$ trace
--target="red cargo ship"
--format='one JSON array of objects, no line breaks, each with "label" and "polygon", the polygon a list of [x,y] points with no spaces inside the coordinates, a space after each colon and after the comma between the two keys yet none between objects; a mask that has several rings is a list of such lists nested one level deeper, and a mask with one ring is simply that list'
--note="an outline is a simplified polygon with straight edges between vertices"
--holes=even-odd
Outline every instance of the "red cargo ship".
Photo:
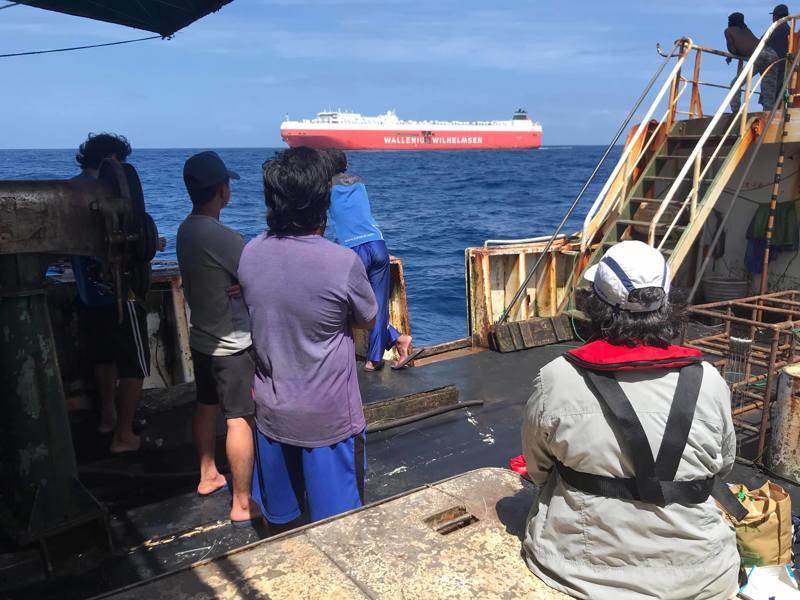
[{"label": "red cargo ship", "polygon": [[291,147],[308,146],[315,148],[336,148],[344,150],[441,150],[464,149],[537,149],[541,144],[542,129],[540,124],[532,121],[524,110],[518,110],[510,120],[474,122],[444,121],[414,121],[400,120],[392,110],[380,116],[370,117],[348,112],[320,112],[316,118],[297,121],[285,120],[281,126],[281,138]]}]

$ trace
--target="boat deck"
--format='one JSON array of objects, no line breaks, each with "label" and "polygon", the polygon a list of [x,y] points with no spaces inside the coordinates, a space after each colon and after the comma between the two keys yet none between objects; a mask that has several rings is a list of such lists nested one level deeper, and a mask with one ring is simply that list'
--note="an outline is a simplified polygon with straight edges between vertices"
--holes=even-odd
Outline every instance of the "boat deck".
[{"label": "boat deck", "polygon": [[[229,494],[200,499],[194,492],[197,474],[190,428],[193,395],[190,388],[178,388],[165,400],[163,392],[149,394],[140,411],[145,449],[134,455],[109,457],[104,450],[107,440],[98,440],[91,423],[78,423],[74,429],[82,482],[109,508],[114,554],[97,569],[80,573],[80,565],[71,565],[68,578],[62,572],[52,583],[25,582],[25,575],[38,571],[38,553],[17,554],[0,566],[0,578],[13,577],[15,589],[4,598],[82,598],[122,587],[207,559],[212,559],[238,547],[258,541],[261,537],[253,530],[234,530],[227,521]],[[377,373],[358,372],[365,404],[395,398],[452,384],[458,388],[460,401],[483,400],[483,405],[460,409],[367,436],[367,502],[375,502],[482,467],[506,467],[510,458],[520,453],[521,412],[539,368],[566,350],[563,344],[506,354],[491,352],[461,352],[461,356],[398,372],[387,369]],[[737,466],[733,479],[752,485],[762,483],[766,478],[753,469]],[[784,483],[798,502],[798,489]],[[221,462],[225,450],[220,444],[218,455]]]}]

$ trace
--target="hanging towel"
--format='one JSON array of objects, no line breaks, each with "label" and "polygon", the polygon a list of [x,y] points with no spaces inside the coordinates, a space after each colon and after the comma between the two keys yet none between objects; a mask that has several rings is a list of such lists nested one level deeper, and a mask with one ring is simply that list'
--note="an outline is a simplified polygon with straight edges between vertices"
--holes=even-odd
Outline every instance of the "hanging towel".
[{"label": "hanging towel", "polygon": [[[797,251],[800,244],[796,205],[796,201],[777,203],[774,223],[772,245],[783,250]],[[748,228],[747,235],[747,240],[765,240],[769,214],[769,204],[761,204],[754,215]]]}]

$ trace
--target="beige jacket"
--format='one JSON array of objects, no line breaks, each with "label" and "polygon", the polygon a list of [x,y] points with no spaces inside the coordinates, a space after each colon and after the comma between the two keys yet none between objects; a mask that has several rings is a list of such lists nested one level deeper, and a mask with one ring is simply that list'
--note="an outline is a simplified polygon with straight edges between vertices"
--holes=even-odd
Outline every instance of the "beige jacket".
[{"label": "beige jacket", "polygon": [[[736,593],[739,560],[734,533],[711,498],[701,505],[669,505],[665,507],[590,495],[564,485],[552,467],[556,459],[575,470],[613,477],[632,477],[634,473],[630,458],[621,452],[620,443],[601,410],[600,405],[577,368],[561,357],[542,368],[526,408],[523,429],[523,448],[531,477],[541,490],[529,516],[524,547],[529,568],[552,587],[579,598],[624,600],[636,598],[687,599],[727,599]],[[729,388],[713,366],[704,363],[702,384],[691,429],[675,480],[689,480],[729,474],[735,458],[735,438],[731,415]],[[616,373],[618,381],[642,423],[655,457],[658,452],[678,377],[678,370],[646,370]]]}]

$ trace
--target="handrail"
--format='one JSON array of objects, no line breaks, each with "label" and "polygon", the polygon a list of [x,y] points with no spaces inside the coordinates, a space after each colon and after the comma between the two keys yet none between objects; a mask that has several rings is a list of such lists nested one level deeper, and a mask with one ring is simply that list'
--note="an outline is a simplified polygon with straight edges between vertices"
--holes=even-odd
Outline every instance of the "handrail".
[{"label": "handrail", "polygon": [[[669,76],[665,81],[647,113],[641,120],[641,124],[637,129],[632,140],[627,145],[615,168],[609,176],[584,220],[584,229],[586,229],[605,199],[611,185],[631,155],[632,151],[646,127],[646,124],[650,119],[666,93],[672,88],[676,77],[687,58],[693,44],[690,38],[683,38],[676,42],[674,48],[680,46],[682,50],[678,59]],[[584,251],[589,241],[584,234],[581,241],[581,250]],[[669,55],[664,61],[668,61],[673,57]]]},{"label": "handrail", "polygon": [[[498,320],[498,324],[504,323],[516,303],[522,296],[526,289],[527,285],[531,279],[554,242],[582,199],[597,174],[635,113],[666,66],[670,59],[666,58],[653,76],[619,128],[616,134],[580,191],[542,251],[534,265],[503,312]],[[678,47],[678,41],[674,46]],[[685,56],[680,60],[685,60]]]},{"label": "handrail", "polygon": [[[769,38],[777,26],[786,22],[794,17],[785,17],[772,23],[764,34],[744,67],[738,75],[722,102],[679,172],[648,227],[648,242],[651,246],[655,246],[655,232],[658,224],[693,164],[701,155],[703,147],[729,105],[735,94],[740,94],[742,85],[745,84],[745,97],[740,110],[742,120],[741,125],[742,131],[745,126],[744,120],[747,114],[746,109],[753,94],[752,77],[756,61],[764,48]],[[732,117],[732,122],[736,122],[740,117],[738,113]],[[759,87],[763,76],[757,81]]]},{"label": "handrail", "polygon": [[[675,108],[680,98],[688,87],[686,80],[681,80],[684,84],[675,96],[673,100],[670,104],[645,143],[638,152],[635,158],[631,162],[635,164],[642,158],[649,149],[658,134],[658,128],[665,123]],[[602,219],[617,206],[620,200],[627,192],[631,174],[627,172],[627,165],[625,165],[626,171],[622,184],[614,195],[612,201],[609,201],[608,197],[604,198],[601,205],[591,217],[590,221],[594,219],[599,215],[601,210],[604,210]],[[587,226],[585,223],[582,240],[582,249],[585,249],[585,247],[591,237],[584,232]],[[583,243],[586,239],[586,244]]]}]

